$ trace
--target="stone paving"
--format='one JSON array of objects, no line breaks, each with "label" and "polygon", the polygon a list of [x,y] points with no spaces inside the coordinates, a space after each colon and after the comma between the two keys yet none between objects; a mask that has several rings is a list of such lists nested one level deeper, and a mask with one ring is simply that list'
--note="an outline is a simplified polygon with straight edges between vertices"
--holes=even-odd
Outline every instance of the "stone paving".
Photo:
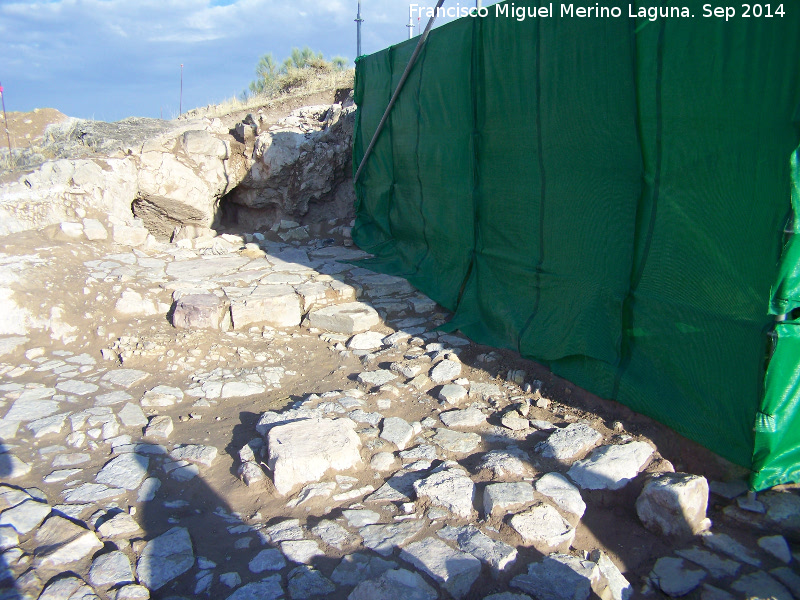
[{"label": "stone paving", "polygon": [[[678,474],[650,440],[555,400],[547,386],[519,368],[499,369],[505,355],[435,329],[448,314],[401,279],[378,274],[350,262],[366,256],[348,243],[344,227],[329,238],[309,236],[308,229],[289,222],[269,234],[211,235],[164,245],[142,234],[135,248],[106,239],[95,222],[74,229],[71,241],[41,242],[26,252],[1,254],[0,325],[0,532],[2,599],[89,599],[204,598],[236,600],[290,598],[539,600],[684,596],[711,600],[749,597],[800,598],[797,543],[800,539],[800,495],[786,488],[748,497],[742,483],[709,483],[698,475]],[[622,563],[623,549],[601,544],[588,516],[615,515],[638,536],[645,554],[635,567]],[[715,523],[706,517],[709,496],[714,504]]]}]

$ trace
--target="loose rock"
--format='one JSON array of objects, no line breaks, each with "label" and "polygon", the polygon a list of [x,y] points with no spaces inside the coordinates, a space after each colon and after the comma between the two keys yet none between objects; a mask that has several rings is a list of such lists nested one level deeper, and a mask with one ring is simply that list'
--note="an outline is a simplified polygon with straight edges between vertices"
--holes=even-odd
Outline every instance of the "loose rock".
[{"label": "loose rock", "polygon": [[547,496],[560,508],[565,511],[575,515],[580,518],[585,513],[586,505],[581,496],[579,489],[572,484],[563,476],[557,473],[549,473],[544,475],[536,481],[535,486],[537,492]]},{"label": "loose rock", "polygon": [[562,461],[566,461],[579,455],[596,445],[602,438],[601,434],[585,423],[572,423],[562,429],[558,429],[548,437],[546,441],[540,443],[535,447],[536,451],[546,458],[551,458]]},{"label": "loose rock", "polygon": [[658,588],[669,596],[676,597],[685,595],[697,588],[706,576],[706,572],[701,569],[693,569],[687,565],[683,559],[670,557],[663,557],[657,561],[649,577]]},{"label": "loose rock", "polygon": [[147,542],[137,563],[137,571],[140,581],[148,588],[156,591],[194,566],[195,558],[191,540],[188,530],[182,527],[174,527],[165,533]]},{"label": "loose rock", "polygon": [[401,550],[400,557],[426,573],[442,585],[452,597],[459,599],[464,597],[480,574],[481,564],[479,560],[469,554],[455,550],[441,540],[432,537],[409,545]]},{"label": "loose rock", "polygon": [[101,555],[93,561],[89,574],[89,579],[92,584],[98,586],[104,586],[131,583],[135,582],[130,562],[125,554],[119,551],[113,551],[106,554]]},{"label": "loose rock", "polygon": [[60,516],[54,515],[45,521],[36,532],[35,538],[38,548],[35,556],[34,567],[39,568],[61,568],[66,565],[81,560],[103,546],[103,545],[94,533]]},{"label": "loose rock", "polygon": [[359,448],[361,444],[359,437],[355,432],[355,423],[348,419],[310,419],[273,427],[268,434],[269,466],[273,472],[273,477],[276,489],[284,496],[298,485],[311,481],[317,481],[329,470],[342,471],[353,467],[361,463]]},{"label": "loose rock", "polygon": [[529,564],[527,574],[519,575],[512,579],[511,586],[528,593],[539,600],[587,600],[591,594],[592,586],[600,577],[599,569],[595,563],[564,554],[552,554],[538,562]]},{"label": "loose rock", "polygon": [[605,489],[616,490],[623,487],[640,472],[649,461],[653,453],[653,448],[645,442],[630,442],[626,444],[606,446],[596,449],[588,458],[575,462],[567,473],[569,477],[583,489]]},{"label": "loose rock", "polygon": [[514,483],[498,483],[487,485],[484,489],[484,494],[483,498],[484,510],[487,517],[496,516],[502,516],[509,512],[522,507],[533,502],[534,497],[533,492],[533,486],[527,482],[516,482]]},{"label": "loose rock", "polygon": [[706,513],[708,501],[708,484],[705,478],[688,474],[664,473],[648,481],[636,502],[637,515],[646,528],[658,534],[668,536],[692,536],[708,528]]},{"label": "loose rock", "polygon": [[469,518],[473,512],[473,502],[475,491],[475,486],[471,479],[459,469],[441,471],[414,483],[414,490],[419,498],[428,498],[433,505],[442,507],[463,518]]},{"label": "loose rock", "polygon": [[361,582],[348,597],[348,600],[374,600],[378,598],[382,600],[436,600],[440,595],[429,585],[425,581],[419,574],[402,569],[387,571],[377,578]]},{"label": "loose rock", "polygon": [[568,548],[574,540],[576,532],[574,527],[561,516],[556,509],[549,505],[543,504],[522,513],[515,514],[508,523],[521,536],[525,545],[531,545],[542,551],[550,551],[560,548]]}]

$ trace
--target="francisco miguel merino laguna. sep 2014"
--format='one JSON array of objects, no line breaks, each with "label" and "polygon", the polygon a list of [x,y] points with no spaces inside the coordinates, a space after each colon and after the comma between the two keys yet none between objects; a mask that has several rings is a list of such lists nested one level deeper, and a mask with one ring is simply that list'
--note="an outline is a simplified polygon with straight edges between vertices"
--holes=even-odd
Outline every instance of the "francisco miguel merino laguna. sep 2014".
[{"label": "francisco miguel merino laguna. sep 2014", "polygon": [[[621,7],[593,6],[576,6],[572,3],[561,3],[556,10],[553,2],[546,6],[533,7],[525,6],[517,6],[512,3],[502,3],[490,7],[461,6],[460,4],[436,9],[415,4],[410,5],[410,17],[430,18],[434,15],[438,18],[485,17],[489,16],[493,7],[494,17],[505,17],[523,21],[529,18],[550,18],[557,14],[562,17],[579,18],[642,18],[654,21],[660,18],[691,18],[695,17],[688,7],[671,6],[667,7],[637,7],[632,4],[627,5],[627,14]],[[732,6],[715,6],[711,4],[704,4],[701,17],[710,17],[730,19],[739,16],[743,18],[754,17],[783,17],[785,13],[783,4],[742,4],[740,8]]]}]

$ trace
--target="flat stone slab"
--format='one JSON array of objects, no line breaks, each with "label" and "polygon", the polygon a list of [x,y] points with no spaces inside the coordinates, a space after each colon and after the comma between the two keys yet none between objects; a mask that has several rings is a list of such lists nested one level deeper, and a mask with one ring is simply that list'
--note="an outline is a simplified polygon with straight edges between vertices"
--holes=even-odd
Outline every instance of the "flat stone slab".
[{"label": "flat stone slab", "polygon": [[515,482],[511,483],[495,483],[487,485],[484,489],[483,502],[484,510],[487,517],[495,515],[503,515],[509,512],[523,507],[528,504],[532,503],[534,499],[533,486],[527,482]]},{"label": "flat stone slab", "polygon": [[481,443],[481,437],[477,434],[469,432],[461,432],[440,428],[435,433],[431,440],[445,451],[460,454],[471,452]]},{"label": "flat stone slab", "polygon": [[536,445],[534,450],[546,458],[551,458],[562,461],[568,461],[593,447],[602,439],[602,435],[585,423],[572,423],[561,429],[557,429],[544,441]]},{"label": "flat stone slab", "polygon": [[475,485],[471,478],[458,468],[435,473],[424,479],[416,481],[413,486],[418,498],[427,498],[433,505],[442,507],[462,518],[470,518],[473,513],[473,502],[475,494]]},{"label": "flat stone slab", "polygon": [[170,457],[177,461],[182,460],[208,467],[212,465],[218,454],[218,449],[215,447],[196,444],[180,445],[170,452]]},{"label": "flat stone slab", "polygon": [[290,597],[294,600],[306,600],[314,598],[323,598],[337,590],[335,584],[325,577],[317,570],[302,564],[288,573],[288,588]]},{"label": "flat stone slab", "polygon": [[264,385],[246,381],[233,381],[224,383],[221,389],[220,396],[223,399],[239,397],[246,397],[261,394],[267,389]]},{"label": "flat stone slab", "polygon": [[140,406],[132,403],[126,403],[124,407],[118,412],[118,416],[123,426],[128,427],[143,427],[147,425],[148,421]]},{"label": "flat stone slab", "polygon": [[584,489],[604,489],[615,490],[620,489],[629,483],[648,463],[654,451],[650,445],[644,442],[630,442],[626,444],[603,446],[593,451],[591,455],[584,460],[576,461],[569,470],[567,474],[577,485]]},{"label": "flat stone slab", "polygon": [[100,484],[105,484],[111,487],[129,490],[137,489],[148,475],[149,459],[136,453],[127,453],[111,460],[102,468],[96,477],[96,482]]},{"label": "flat stone slab", "polygon": [[459,361],[444,359],[434,366],[429,375],[430,379],[436,384],[441,384],[449,382],[459,377],[462,366]]},{"label": "flat stone slab", "polygon": [[510,519],[509,524],[522,538],[525,545],[533,546],[540,551],[548,552],[560,547],[569,546],[574,540],[576,532],[574,527],[561,516],[555,508],[547,504],[541,504],[521,513],[516,514]]},{"label": "flat stone slab", "polygon": [[55,580],[47,585],[37,600],[95,600],[97,597],[91,587],[78,577],[69,576],[64,578]]},{"label": "flat stone slab", "polygon": [[62,393],[84,396],[92,393],[100,389],[97,385],[79,380],[71,379],[57,383],[56,389]]},{"label": "flat stone slab", "polygon": [[792,563],[792,555],[791,550],[785,538],[780,535],[775,535],[773,536],[767,536],[759,538],[757,542],[758,546],[766,552],[786,564]]},{"label": "flat stone slab", "polygon": [[443,386],[438,394],[439,399],[442,400],[451,405],[456,405],[458,404],[467,397],[467,389],[460,385],[451,383]]},{"label": "flat stone slab", "polygon": [[414,537],[424,528],[425,524],[424,520],[408,520],[397,523],[368,525],[359,529],[359,534],[362,537],[364,546],[374,551],[383,556],[389,556],[393,551],[395,547],[402,547],[407,542]]},{"label": "flat stone slab", "polygon": [[332,580],[342,585],[355,586],[363,581],[376,578],[380,576],[388,570],[397,569],[397,562],[382,559],[376,556],[369,556],[363,553],[354,553],[349,555],[344,556],[339,564],[333,572],[331,576]]},{"label": "flat stone slab", "polygon": [[397,375],[388,370],[383,369],[374,371],[363,372],[358,375],[358,381],[363,384],[372,386],[379,387],[397,379]]},{"label": "flat stone slab", "polygon": [[444,412],[439,415],[440,419],[445,426],[449,428],[470,428],[480,426],[486,424],[486,417],[481,411],[476,408],[468,408],[461,410],[456,410]]},{"label": "flat stone slab", "polygon": [[19,504],[0,513],[0,526],[10,526],[17,532],[21,534],[26,534],[35,529],[51,512],[51,507],[45,502],[40,502],[32,498],[29,498]]},{"label": "flat stone slab", "polygon": [[734,539],[726,534],[718,533],[713,534],[707,534],[700,537],[704,545],[712,550],[723,553],[736,560],[757,567],[761,567],[761,560],[754,555],[750,550]]},{"label": "flat stone slab", "polygon": [[300,324],[302,317],[302,311],[299,297],[293,288],[288,285],[262,285],[255,288],[248,288],[235,295],[226,287],[226,291],[231,301],[230,311],[234,329],[240,330],[252,324],[261,323],[276,327],[292,327]]},{"label": "flat stone slab", "polygon": [[482,470],[487,470],[491,472],[493,479],[520,478],[526,475],[529,470],[529,458],[525,452],[517,448],[501,450],[493,450],[488,452],[481,457],[478,468]]},{"label": "flat stone slab", "polygon": [[493,398],[500,398],[505,395],[497,384],[474,382],[470,382],[469,389],[469,397],[481,400],[488,401]]},{"label": "flat stone slab", "polygon": [[348,597],[348,600],[436,600],[439,596],[438,592],[434,589],[417,573],[402,569],[387,571],[375,579],[369,579],[358,584]]},{"label": "flat stone slab", "polygon": [[182,527],[174,527],[163,534],[147,542],[137,563],[137,572],[140,582],[152,590],[157,590],[193,567],[195,560],[191,539],[188,530]]},{"label": "flat stone slab", "polygon": [[414,431],[410,424],[402,418],[396,417],[388,417],[383,419],[383,423],[380,437],[396,445],[399,450],[404,450],[413,437]]},{"label": "flat stone slab", "polygon": [[26,398],[24,394],[11,405],[11,407],[4,417],[4,421],[20,421],[22,422],[33,421],[53,415],[59,411],[59,402],[54,400],[44,399],[53,395],[56,391],[50,387],[42,391],[43,397],[31,397],[31,394]]},{"label": "flat stone slab", "polygon": [[385,334],[375,331],[367,331],[355,335],[348,341],[347,348],[354,350],[374,350],[382,347]]},{"label": "flat stone slab", "polygon": [[303,530],[299,524],[299,519],[286,519],[277,523],[262,530],[262,534],[266,534],[269,540],[273,545],[284,541],[291,541],[302,540],[304,536]]},{"label": "flat stone slab", "polygon": [[609,592],[612,600],[630,600],[634,594],[634,588],[606,553],[599,550],[595,550],[590,553],[590,559],[597,564],[601,574],[605,577],[607,583],[607,587],[603,596],[605,597]]},{"label": "flat stone slab", "polygon": [[360,538],[356,535],[351,533],[334,521],[327,520],[323,520],[311,529],[312,533],[318,537],[326,544],[339,550],[343,550],[346,547],[360,543]]},{"label": "flat stone slab", "polygon": [[460,599],[464,597],[480,574],[481,562],[472,555],[454,549],[440,539],[432,537],[411,544],[401,550],[400,558],[410,563],[427,574],[441,585],[453,598]]},{"label": "flat stone slab", "polygon": [[349,526],[357,528],[378,523],[380,520],[380,514],[374,511],[366,509],[348,509],[341,512],[347,521]]},{"label": "flat stone slab", "polygon": [[504,542],[493,539],[472,525],[457,527],[447,526],[436,532],[441,538],[455,542],[461,551],[468,553],[489,566],[495,579],[502,573],[511,568],[515,562],[518,554],[517,550]]},{"label": "flat stone slab", "polygon": [[417,481],[426,477],[426,473],[420,471],[406,470],[401,470],[393,475],[377,490],[365,499],[366,503],[377,502],[394,502],[401,501],[406,502],[411,500],[414,495],[414,485]]},{"label": "flat stone slab", "polygon": [[112,488],[102,484],[97,484],[87,483],[70,490],[66,490],[62,493],[67,503],[91,503],[103,500],[117,497],[126,493],[126,489]]},{"label": "flat stone slab", "polygon": [[24,336],[9,336],[0,338],[0,356],[12,353],[16,348],[25,344],[29,341],[29,338]]},{"label": "flat stone slab", "polygon": [[260,551],[248,564],[248,568],[250,572],[257,574],[267,571],[279,571],[286,565],[286,561],[281,551],[275,548],[269,548]]},{"label": "flat stone slab", "polygon": [[96,528],[102,538],[115,538],[124,537],[128,539],[133,535],[141,532],[140,526],[128,512],[120,512],[105,520],[98,521]]},{"label": "flat stone slab", "polygon": [[724,558],[712,552],[695,547],[676,550],[675,554],[680,557],[690,561],[708,571],[712,578],[719,579],[736,576],[741,568],[741,564],[733,560]]},{"label": "flat stone slab", "polygon": [[380,317],[375,309],[368,305],[360,302],[352,302],[326,307],[309,313],[308,318],[310,327],[321,329],[332,332],[351,335],[369,330],[380,323]]},{"label": "flat stone slab", "polygon": [[280,598],[284,598],[284,591],[281,585],[281,576],[278,574],[270,576],[259,581],[245,584],[225,599],[228,600],[276,600]]},{"label": "flat stone slab", "polygon": [[187,294],[176,301],[172,316],[172,323],[174,327],[181,329],[210,329],[219,330],[229,306],[227,301],[213,294]]},{"label": "flat stone slab", "polygon": [[19,535],[11,525],[4,525],[0,524],[0,552],[19,545]]},{"label": "flat stone slab", "polygon": [[704,570],[693,567],[681,558],[669,557],[662,557],[655,564],[649,576],[650,581],[666,594],[673,597],[683,596],[696,589],[707,575]]},{"label": "flat stone slab", "polygon": [[287,559],[293,562],[305,564],[309,564],[317,557],[326,555],[319,547],[318,543],[313,540],[293,540],[291,541],[285,541],[280,543],[281,551]]},{"label": "flat stone slab", "polygon": [[361,463],[360,451],[361,441],[355,430],[356,425],[351,419],[308,419],[276,426],[268,431],[269,466],[273,473],[273,479],[276,489],[280,494],[285,495],[301,484],[313,481],[319,481],[328,470],[340,471],[349,469]]},{"label": "flat stone slab", "polygon": [[172,406],[177,403],[182,401],[184,394],[181,389],[173,386],[159,385],[145,392],[140,401],[141,406],[155,408]]},{"label": "flat stone slab", "polygon": [[793,597],[790,591],[782,584],[763,571],[759,571],[741,577],[731,584],[731,589],[742,593],[748,598],[768,598],[772,600],[792,600]]},{"label": "flat stone slab", "polygon": [[170,277],[181,280],[190,281],[202,281],[233,273],[249,263],[250,259],[238,256],[215,256],[213,257],[170,262],[166,267],[166,274]]},{"label": "flat stone slab", "polygon": [[584,514],[586,507],[578,488],[571,483],[567,478],[560,474],[556,473],[549,473],[544,475],[536,481],[535,486],[536,491],[550,498],[558,508],[575,515],[580,518]]},{"label": "flat stone slab", "polygon": [[528,565],[528,573],[513,577],[510,586],[519,589],[540,600],[587,600],[592,592],[592,585],[600,578],[600,571],[595,563],[564,554],[551,554],[540,561]]},{"label": "flat stone slab", "polygon": [[770,570],[770,575],[779,581],[793,594],[795,598],[800,597],[800,575],[794,570],[790,567],[781,567]]},{"label": "flat stone slab", "polygon": [[134,369],[118,369],[108,372],[100,379],[103,381],[114,386],[127,389],[146,379],[150,375],[146,372]]},{"label": "flat stone slab", "polygon": [[59,568],[71,563],[79,561],[103,547],[102,543],[97,537],[95,533],[78,525],[71,521],[57,515],[49,517],[38,529],[35,535],[37,550],[35,554],[34,568]]},{"label": "flat stone slab", "polygon": [[97,557],[93,562],[88,575],[89,580],[93,585],[100,586],[113,585],[136,582],[129,559],[123,552],[117,551],[112,551]]}]

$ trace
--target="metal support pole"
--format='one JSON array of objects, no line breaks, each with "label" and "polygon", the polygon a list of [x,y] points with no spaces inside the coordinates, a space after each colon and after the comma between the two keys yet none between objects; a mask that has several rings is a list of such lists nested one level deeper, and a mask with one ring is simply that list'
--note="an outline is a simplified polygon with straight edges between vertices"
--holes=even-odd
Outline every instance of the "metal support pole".
[{"label": "metal support pole", "polygon": [[9,151],[9,158],[13,157],[12,156],[12,149],[9,130],[8,125],[4,100],[3,91],[3,87],[0,81],[0,101],[2,101],[3,116],[4,120],[5,132],[6,132]]},{"label": "metal support pole", "polygon": [[409,11],[409,21],[406,27],[407,27],[409,31],[409,35],[408,39],[412,39],[414,32],[415,25],[413,24],[413,20],[411,15],[411,11]]},{"label": "metal support pole", "polygon": [[401,90],[411,71],[423,46],[426,42],[430,31],[436,18],[439,9],[443,4],[445,0],[438,0],[436,7],[414,50],[393,94],[381,120],[363,157],[354,178],[354,185],[356,184],[384,126]]},{"label": "metal support pole", "polygon": [[179,117],[182,113],[182,100],[183,78],[183,64],[181,64],[180,67],[180,90],[179,111]]},{"label": "metal support pole", "polygon": [[361,14],[361,0],[358,0],[358,7],[357,18],[354,20],[357,24],[357,57],[360,57],[362,55],[361,32],[361,25],[364,20],[362,19]]}]

